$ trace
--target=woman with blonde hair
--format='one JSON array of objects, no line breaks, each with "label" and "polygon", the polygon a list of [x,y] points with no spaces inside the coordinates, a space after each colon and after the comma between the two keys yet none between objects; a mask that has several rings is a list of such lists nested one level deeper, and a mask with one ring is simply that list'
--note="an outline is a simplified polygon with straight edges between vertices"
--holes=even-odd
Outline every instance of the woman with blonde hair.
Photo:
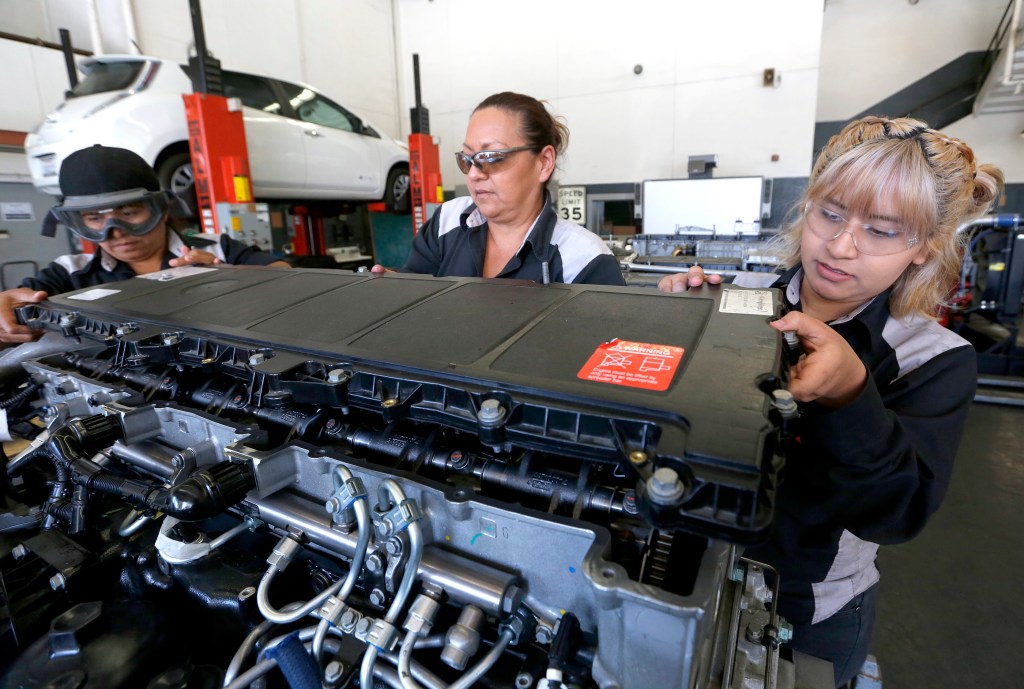
[{"label": "woman with blonde hair", "polygon": [[[857,674],[868,653],[874,618],[877,546],[905,542],[919,533],[943,500],[977,380],[976,355],[969,343],[936,322],[935,311],[956,283],[964,247],[956,228],[986,212],[1000,192],[1003,177],[995,167],[977,164],[969,146],[911,118],[865,117],[851,123],[829,141],[817,158],[795,223],[778,239],[787,271],[772,284],[783,289],[788,313],[771,325],[797,334],[804,354],[790,369],[789,389],[800,405],[799,441],[788,455],[785,476],[778,493],[776,522],[770,542],[748,549],[744,555],[776,567],[780,578],[779,611],[795,627],[790,648],[832,661],[837,688]],[[698,269],[666,278],[658,286],[665,291],[678,291],[705,279]]]}]

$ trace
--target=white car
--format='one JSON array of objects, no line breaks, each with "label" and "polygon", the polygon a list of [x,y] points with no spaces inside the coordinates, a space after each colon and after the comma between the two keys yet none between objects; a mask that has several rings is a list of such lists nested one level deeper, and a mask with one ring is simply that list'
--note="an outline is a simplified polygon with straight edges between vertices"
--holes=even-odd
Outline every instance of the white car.
[{"label": "white car", "polygon": [[[360,118],[308,85],[226,70],[223,74],[225,96],[239,98],[242,103],[253,193],[257,200],[301,200],[384,201],[391,212],[409,212],[409,160],[406,145],[381,135]],[[192,93],[192,83],[183,66],[153,57],[108,55],[86,58],[77,64],[84,77],[67,95],[67,99],[27,136],[25,146],[34,186],[46,193],[59,195],[58,174],[63,159],[76,150],[98,143],[134,150],[155,168],[164,188],[191,195],[193,182],[182,93]]]}]

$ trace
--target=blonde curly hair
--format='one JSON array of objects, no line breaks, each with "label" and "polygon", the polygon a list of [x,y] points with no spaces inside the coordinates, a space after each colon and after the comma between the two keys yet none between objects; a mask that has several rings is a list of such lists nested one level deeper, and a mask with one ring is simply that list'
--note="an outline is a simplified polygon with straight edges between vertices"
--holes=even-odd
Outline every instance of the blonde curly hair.
[{"label": "blonde curly hair", "polygon": [[962,141],[947,136],[916,119],[868,116],[849,123],[840,133],[832,137],[817,158],[805,193],[794,210],[798,215],[795,222],[777,238],[776,249],[786,267],[799,264],[805,208],[809,202],[827,200],[839,202],[852,214],[867,218],[881,193],[891,193],[906,228],[917,235],[924,247],[926,261],[919,265],[911,264],[894,283],[889,309],[896,317],[903,318],[918,314],[931,318],[955,283],[962,260],[965,237],[957,236],[957,228],[986,212],[1001,192],[1003,176],[1000,170],[990,165],[976,165],[973,151]]}]

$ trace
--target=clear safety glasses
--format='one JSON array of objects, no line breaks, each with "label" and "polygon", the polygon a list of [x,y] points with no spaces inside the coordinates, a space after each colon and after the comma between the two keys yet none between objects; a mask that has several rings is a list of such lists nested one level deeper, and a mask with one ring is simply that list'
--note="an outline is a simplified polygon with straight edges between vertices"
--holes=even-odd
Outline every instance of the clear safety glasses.
[{"label": "clear safety glasses", "polygon": [[900,253],[914,247],[919,241],[917,235],[902,228],[885,222],[869,224],[852,223],[833,208],[813,202],[808,202],[803,210],[807,228],[820,239],[831,241],[838,238],[844,231],[850,233],[857,251],[866,255],[880,256]]},{"label": "clear safety glasses", "polygon": [[457,165],[463,174],[467,174],[474,165],[485,174],[490,174],[495,170],[512,154],[523,151],[538,151],[541,147],[533,146],[521,146],[504,149],[481,151],[471,155],[460,152],[455,153]]},{"label": "clear safety glasses", "polygon": [[52,209],[51,213],[59,222],[84,239],[96,243],[106,241],[115,227],[130,236],[142,236],[154,230],[159,224],[169,206],[167,193],[142,190],[132,190],[115,194],[92,197],[68,197],[63,204]]}]

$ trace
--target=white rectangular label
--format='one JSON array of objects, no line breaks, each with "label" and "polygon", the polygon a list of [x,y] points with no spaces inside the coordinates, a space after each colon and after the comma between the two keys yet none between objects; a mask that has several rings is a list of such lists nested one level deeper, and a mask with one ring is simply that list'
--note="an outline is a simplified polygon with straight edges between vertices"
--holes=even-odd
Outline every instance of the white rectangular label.
[{"label": "white rectangular label", "polygon": [[4,221],[33,221],[35,218],[34,213],[34,209],[31,203],[23,202],[9,202],[5,203],[0,203],[0,218]]},{"label": "white rectangular label", "polygon": [[183,266],[137,276],[146,279],[161,281],[169,281],[190,276],[216,271],[216,268],[205,268],[197,266]]},{"label": "white rectangular label", "polygon": [[119,293],[120,290],[101,288],[95,288],[78,294],[70,295],[68,299],[88,301],[92,301],[100,299],[104,297]]},{"label": "white rectangular label", "polygon": [[769,316],[773,314],[773,302],[771,290],[750,290],[724,289],[719,308],[721,313],[731,313]]}]

